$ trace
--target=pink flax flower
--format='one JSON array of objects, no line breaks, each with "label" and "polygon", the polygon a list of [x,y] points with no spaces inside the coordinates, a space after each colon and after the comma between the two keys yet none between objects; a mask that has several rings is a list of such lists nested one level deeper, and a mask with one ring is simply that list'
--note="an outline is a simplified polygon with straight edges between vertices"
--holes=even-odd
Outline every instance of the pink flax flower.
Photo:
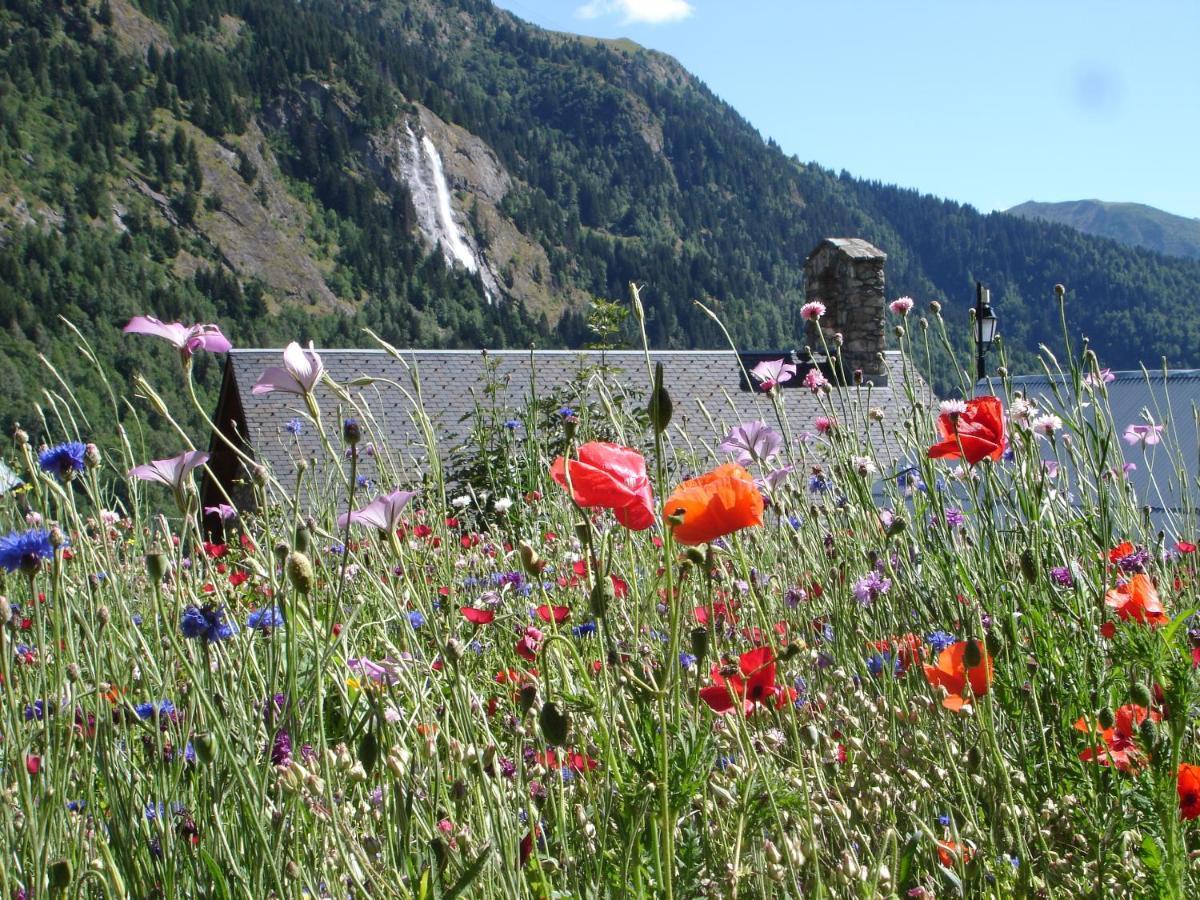
[{"label": "pink flax flower", "polygon": [[384,532],[393,532],[400,526],[402,510],[416,494],[409,491],[398,490],[390,494],[377,497],[361,509],[340,515],[337,522],[339,528],[344,528],[351,523],[373,527]]},{"label": "pink flax flower", "polygon": [[192,470],[207,463],[209,455],[206,451],[190,450],[168,459],[158,460],[133,467],[129,472],[129,476],[145,481],[161,483],[179,493],[183,490]]},{"label": "pink flax flower", "polygon": [[221,353],[230,351],[232,347],[231,343],[221,332],[217,325],[209,324],[186,326],[180,323],[164,323],[156,318],[148,316],[134,316],[123,329],[124,333],[143,334],[165,339],[178,349],[186,361],[198,350]]},{"label": "pink flax flower", "polygon": [[1144,448],[1161,442],[1164,425],[1151,424],[1132,424],[1128,425],[1123,435],[1125,442],[1131,446],[1140,446]]},{"label": "pink flax flower", "polygon": [[319,356],[310,344],[309,349],[305,350],[296,342],[291,342],[284,351],[284,367],[273,366],[266,369],[252,388],[252,394],[257,395],[268,394],[276,391],[300,395],[310,394],[324,373],[324,366]]},{"label": "pink flax flower", "polygon": [[776,360],[765,360],[759,363],[750,370],[750,375],[759,382],[763,391],[770,391],[777,385],[788,382],[796,375],[797,369],[796,364],[788,363],[781,358]]}]

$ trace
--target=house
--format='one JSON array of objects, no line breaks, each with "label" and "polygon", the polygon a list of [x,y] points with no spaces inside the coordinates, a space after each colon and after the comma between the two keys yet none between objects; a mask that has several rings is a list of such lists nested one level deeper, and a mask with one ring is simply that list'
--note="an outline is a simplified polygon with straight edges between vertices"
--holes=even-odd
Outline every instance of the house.
[{"label": "house", "polygon": [[[348,416],[360,421],[374,454],[361,460],[366,476],[383,485],[419,483],[432,464],[427,451],[430,441],[441,459],[468,440],[478,411],[504,419],[517,418],[533,399],[546,403],[623,404],[628,408],[644,407],[651,386],[646,356],[642,351],[352,349],[319,351],[325,370],[341,390],[322,384],[316,388],[317,404],[332,445],[340,447],[341,421]],[[780,388],[786,428],[797,436],[814,430],[815,420],[829,410],[802,384],[806,371],[816,368],[835,386],[823,402],[839,409],[851,404],[864,415],[872,407],[896,427],[913,410],[913,397],[924,411],[936,402],[919,373],[884,345],[884,253],[856,238],[825,240],[808,259],[806,296],[825,303],[824,337],[812,326],[807,344],[817,352],[702,350],[649,352],[650,365],[661,363],[675,410],[667,438],[677,447],[707,453],[738,423],[758,419],[777,424],[776,404],[746,372],[762,359],[794,358],[799,368],[798,376]],[[295,493],[301,461],[329,459],[321,437],[308,421],[304,398],[288,394],[254,395],[252,388],[264,369],[281,363],[280,349],[238,349],[228,354],[215,420],[225,437],[212,437],[210,469],[203,488],[205,505],[215,505],[226,492],[243,507],[250,502],[244,466],[225,441],[233,442],[273,473],[283,494]],[[320,493],[319,463],[305,462],[303,494]],[[842,353],[827,359],[822,349],[840,345]],[[620,436],[631,444],[641,443],[646,434]]]}]

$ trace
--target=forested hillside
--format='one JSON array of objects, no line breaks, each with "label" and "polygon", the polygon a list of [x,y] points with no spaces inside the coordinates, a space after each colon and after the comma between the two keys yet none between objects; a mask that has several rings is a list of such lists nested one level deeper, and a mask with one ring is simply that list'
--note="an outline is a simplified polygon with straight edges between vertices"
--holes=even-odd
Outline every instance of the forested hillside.
[{"label": "forested hillside", "polygon": [[[118,328],[133,314],[220,323],[237,345],[269,345],[300,338],[327,345],[362,344],[365,325],[398,345],[578,345],[590,338],[585,322],[588,297],[624,297],[629,280],[646,282],[650,338],[659,346],[720,346],[723,338],[693,300],[716,306],[741,345],[785,347],[799,344],[802,260],[821,237],[864,236],[887,251],[890,292],[944,300],[955,340],[965,349],[965,312],[977,277],[991,284],[1007,340],[1020,359],[1057,333],[1052,285],[1069,285],[1074,323],[1087,332],[1106,366],[1130,366],[1166,355],[1176,364],[1200,364],[1200,321],[1190,300],[1200,292],[1200,264],[1127,248],[1062,227],[995,214],[835,173],[786,156],[670,58],[650,51],[541,31],[480,0],[102,0],[5,0],[0,5],[0,319],[0,425],[36,422],[36,406],[57,383],[37,358],[42,354],[69,383],[80,384],[88,367],[59,316],[77,323],[109,371],[144,372],[169,387],[177,364],[161,346],[122,338]],[[453,264],[426,225],[430,219],[413,170],[425,137],[445,161],[453,208],[480,271]],[[108,400],[98,392],[80,398],[88,414],[98,414]],[[199,373],[210,403],[215,362],[207,359]]]}]

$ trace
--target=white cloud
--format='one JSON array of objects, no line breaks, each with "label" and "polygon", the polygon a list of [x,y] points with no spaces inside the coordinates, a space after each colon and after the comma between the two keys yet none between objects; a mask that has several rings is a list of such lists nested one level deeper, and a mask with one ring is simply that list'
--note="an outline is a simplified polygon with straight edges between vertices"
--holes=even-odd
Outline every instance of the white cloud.
[{"label": "white cloud", "polygon": [[652,24],[660,24],[682,20],[688,17],[694,12],[694,8],[688,0],[590,0],[578,8],[575,14],[586,19],[593,19],[612,14],[621,14],[623,24],[639,23]]}]

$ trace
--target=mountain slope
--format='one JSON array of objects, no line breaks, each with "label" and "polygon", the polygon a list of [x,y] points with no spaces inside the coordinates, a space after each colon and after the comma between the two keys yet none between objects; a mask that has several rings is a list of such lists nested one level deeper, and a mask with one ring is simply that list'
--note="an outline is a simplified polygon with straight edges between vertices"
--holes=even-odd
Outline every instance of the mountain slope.
[{"label": "mountain slope", "polygon": [[[106,0],[97,6],[49,0],[8,0],[0,10],[0,375],[15,388],[0,399],[0,425],[34,418],[53,404],[55,384],[38,361],[42,354],[68,384],[85,384],[92,373],[57,317],[79,322],[109,373],[146,372],[178,409],[177,363],[161,346],[120,336],[119,327],[134,313],[220,323],[240,346],[310,339],[325,345],[359,345],[368,326],[395,344],[470,346],[577,345],[592,338],[585,316],[592,297],[625,298],[629,281],[644,282],[649,337],[658,347],[721,346],[725,338],[693,300],[714,306],[742,346],[787,347],[801,342],[802,261],[823,236],[860,235],[888,251],[889,291],[943,301],[952,344],[967,352],[966,315],[976,278],[991,285],[1015,367],[1027,366],[1038,343],[1054,344],[1059,334],[1051,287],[1062,281],[1072,290],[1071,314],[1107,366],[1126,366],[1167,355],[1175,364],[1200,364],[1200,322],[1189,302],[1200,290],[1200,263],[1169,259],[1043,222],[993,214],[789,159],[670,57],[626,43],[602,42],[542,31],[481,0]],[[99,394],[80,392],[84,431],[109,415]],[[170,430],[153,427],[144,440],[169,450]],[[944,387],[945,358],[934,354],[931,375]],[[210,391],[212,360],[201,360],[197,374]]]},{"label": "mountain slope", "polygon": [[1006,210],[1010,214],[1031,219],[1040,219],[1070,226],[1088,234],[1109,238],[1126,245],[1146,248],[1168,255],[1200,259],[1200,219],[1178,216],[1144,204],[1107,202],[1096,200],[1081,200],[1054,203],[1026,202]]}]

